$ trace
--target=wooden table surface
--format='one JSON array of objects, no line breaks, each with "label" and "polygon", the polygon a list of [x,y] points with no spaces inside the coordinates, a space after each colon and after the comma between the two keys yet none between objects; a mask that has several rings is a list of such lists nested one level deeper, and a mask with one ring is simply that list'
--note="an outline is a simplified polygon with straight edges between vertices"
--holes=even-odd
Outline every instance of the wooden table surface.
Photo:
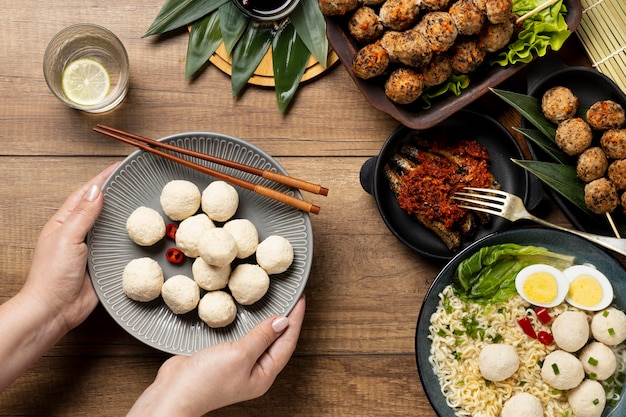
[{"label": "wooden table surface", "polygon": [[[0,209],[5,231],[0,234],[0,303],[17,293],[24,281],[39,230],[70,193],[108,165],[127,156],[133,149],[91,131],[97,122],[156,138],[185,131],[214,131],[245,139],[274,156],[293,176],[309,178],[330,188],[330,196],[313,198],[323,211],[312,219],[314,234],[314,261],[306,292],[308,306],[300,341],[294,357],[266,396],[212,413],[219,416],[435,416],[419,381],[414,352],[414,331],[422,299],[442,264],[412,252],[390,234],[379,215],[373,198],[361,189],[358,176],[362,164],[379,150],[398,122],[370,107],[339,64],[314,81],[303,84],[288,114],[279,113],[273,90],[249,86],[241,98],[232,100],[229,77],[211,65],[191,83],[183,79],[187,37],[183,31],[159,38],[141,38],[164,2],[156,0],[121,0],[2,1],[0,84]],[[0,396],[0,416],[122,416],[151,381],[167,355],[141,344],[117,325],[100,305],[80,327],[75,329]],[[66,108],[49,91],[42,75],[42,57],[48,40],[62,28],[82,21],[105,25],[122,39],[130,58],[130,92],[121,107],[106,115],[90,115]],[[508,128],[519,124],[520,116],[487,98],[475,105],[500,119]],[[571,38],[560,55],[569,63],[589,65],[576,38]],[[546,198],[540,215],[560,225],[570,225],[555,205]],[[513,89],[524,83],[524,70],[507,87]]]}]

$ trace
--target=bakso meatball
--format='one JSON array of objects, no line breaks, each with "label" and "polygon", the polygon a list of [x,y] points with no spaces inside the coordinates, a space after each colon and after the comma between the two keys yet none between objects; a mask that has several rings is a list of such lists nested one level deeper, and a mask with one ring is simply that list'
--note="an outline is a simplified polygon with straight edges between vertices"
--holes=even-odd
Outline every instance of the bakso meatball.
[{"label": "bakso meatball", "polygon": [[354,37],[357,42],[365,44],[370,43],[380,38],[384,32],[384,28],[379,18],[371,7],[362,6],[354,12],[348,22],[348,29],[350,34]]},{"label": "bakso meatball", "polygon": [[203,212],[207,214],[212,221],[227,221],[234,215],[237,210],[239,202],[239,197],[236,189],[231,185],[223,181],[213,181],[202,191],[201,207]]},{"label": "bakso meatball", "polygon": [[231,271],[231,265],[227,264],[222,266],[216,266],[207,264],[200,256],[194,260],[192,267],[192,272],[193,278],[199,287],[207,291],[213,291],[225,288],[228,284]]},{"label": "bakso meatball", "polygon": [[481,29],[485,20],[485,16],[472,1],[474,0],[457,0],[449,9],[450,14],[455,23],[459,35],[472,35],[478,33]]},{"label": "bakso meatball", "polygon": [[476,6],[482,13],[486,13],[486,1],[488,0],[473,0],[473,2]]},{"label": "bakso meatball", "polygon": [[619,204],[619,199],[615,185],[609,180],[603,177],[592,181],[586,184],[584,188],[584,199],[586,207],[592,212],[596,214],[603,214],[612,212]]},{"label": "bakso meatball", "polygon": [[198,247],[198,243],[202,235],[208,230],[216,227],[212,220],[205,213],[200,213],[183,220],[179,225],[175,237],[176,246],[188,257],[195,258],[199,256]]},{"label": "bakso meatball", "polygon": [[206,293],[199,302],[198,307],[198,315],[210,328],[220,328],[225,327],[232,323],[235,320],[237,312],[237,307],[231,295],[223,291],[212,291]]},{"label": "bakso meatball", "polygon": [[556,130],[555,141],[558,147],[570,156],[577,155],[581,153],[590,146],[593,138],[592,131],[589,125],[581,118],[578,117],[565,120],[558,125]]},{"label": "bakso meatball", "polygon": [[582,365],[576,356],[562,350],[556,350],[545,357],[541,370],[541,376],[543,380],[552,387],[559,390],[566,390],[574,388],[581,383],[585,375]]},{"label": "bakso meatball", "polygon": [[257,265],[249,264],[239,264],[232,272],[229,282],[229,288],[232,295],[237,302],[242,305],[251,305],[258,301],[265,295],[269,288],[270,283],[270,279],[266,271]]},{"label": "bakso meatball", "polygon": [[619,344],[626,340],[626,315],[624,312],[613,307],[608,308],[595,314],[592,319],[591,325],[591,329],[593,337],[596,340],[610,346],[614,346]]},{"label": "bakso meatball", "polygon": [[139,246],[149,246],[153,245],[162,239],[165,235],[165,222],[162,216],[154,209],[144,206],[140,206],[133,211],[127,219],[126,224],[126,229],[130,239]]},{"label": "bakso meatball", "polygon": [[614,159],[622,159],[626,158],[626,129],[609,129],[603,133],[600,140],[600,144],[602,148],[608,157]]},{"label": "bakso meatball", "polygon": [[424,88],[423,76],[415,70],[407,68],[398,68],[391,73],[385,83],[384,88],[386,96],[395,103],[402,104],[408,104],[413,102],[421,96]]},{"label": "bakso meatball", "polygon": [[430,43],[431,49],[434,53],[440,53],[449,49],[455,42],[458,35],[458,31],[451,15],[447,12],[438,11],[425,14],[420,21],[415,27],[415,29],[423,34]]},{"label": "bakso meatball", "polygon": [[555,318],[552,324],[551,329],[554,337],[554,341],[559,348],[568,352],[575,352],[582,348],[587,342],[589,338],[590,329],[586,313],[579,311],[566,311]]},{"label": "bakso meatball", "polygon": [[380,20],[384,26],[392,30],[402,31],[406,29],[416,21],[419,13],[419,9],[414,0],[386,0],[382,5],[379,11]]},{"label": "bakso meatball", "polygon": [[319,8],[323,15],[328,16],[340,16],[345,15],[350,12],[357,8],[359,4],[359,0],[318,0]]},{"label": "bakso meatball", "polygon": [[194,280],[184,275],[176,275],[167,279],[163,285],[161,291],[162,298],[166,304],[174,314],[185,314],[196,308],[200,299],[200,289]]},{"label": "bakso meatball", "polygon": [[247,219],[235,219],[229,221],[223,225],[224,229],[231,233],[237,244],[237,258],[244,259],[254,254],[257,248],[259,240],[257,229],[251,221]]},{"label": "bakso meatball", "polygon": [[233,237],[230,232],[229,232],[223,228],[216,228],[218,227],[207,230],[201,237],[198,242],[198,251],[199,255],[207,264],[217,266],[224,266],[230,264],[236,257],[238,249],[236,240]]},{"label": "bakso meatball", "polygon": [[430,62],[421,68],[424,84],[426,87],[439,85],[446,81],[452,74],[452,59],[450,55],[446,53],[442,54],[437,54],[432,58]]},{"label": "bakso meatball", "polygon": [[154,300],[160,295],[162,286],[164,282],[163,272],[158,262],[148,257],[144,257],[131,260],[125,267],[122,276],[122,288],[125,294],[134,301],[146,302]]},{"label": "bakso meatball", "polygon": [[485,6],[486,15],[488,20],[492,23],[498,24],[499,23],[503,23],[512,18],[513,12],[512,13],[513,1],[511,0],[486,0]]},{"label": "bakso meatball", "polygon": [[520,360],[514,347],[506,344],[489,344],[482,349],[479,355],[479,368],[482,376],[487,380],[494,382],[505,380],[513,375],[518,369]]},{"label": "bakso meatball", "polygon": [[611,163],[608,168],[607,175],[608,179],[613,183],[618,190],[626,190],[626,159],[619,159],[621,160],[616,160]]},{"label": "bakso meatball", "polygon": [[589,182],[604,176],[608,167],[608,160],[604,151],[599,147],[591,147],[582,152],[578,157],[576,168],[577,176],[584,182]]},{"label": "bakso meatball", "polygon": [[378,6],[385,2],[385,0],[363,0],[363,1],[359,3],[362,3],[362,5],[371,7],[374,6]]},{"label": "bakso meatball", "polygon": [[497,24],[489,23],[485,24],[479,34],[479,40],[486,50],[491,53],[498,51],[507,46],[513,35],[514,31],[514,27],[513,22],[507,21]]},{"label": "bakso meatball", "polygon": [[447,7],[450,1],[451,0],[417,0],[417,4],[422,8],[425,9],[432,11],[443,10]]},{"label": "bakso meatball", "polygon": [[380,42],[383,48],[388,52],[390,61],[404,64],[411,67],[420,67],[429,62],[432,56],[432,52],[430,44],[423,34],[413,30],[408,30],[403,32],[393,31],[389,31],[384,34]]},{"label": "bakso meatball", "polygon": [[579,359],[581,362],[586,373],[593,379],[602,381],[607,379],[613,375],[617,368],[617,361],[616,356],[612,349],[600,342],[592,342],[583,348],[579,355]]},{"label": "bakso meatball", "polygon": [[522,416],[527,417],[544,417],[543,408],[540,400],[535,396],[528,393],[522,392],[517,394],[516,394],[506,401],[501,411],[500,417],[518,417]]},{"label": "bakso meatball", "polygon": [[459,74],[467,74],[476,70],[482,63],[486,55],[486,51],[477,40],[470,38],[466,38],[456,43],[451,50],[453,72]]},{"label": "bakso meatball", "polygon": [[544,116],[549,120],[556,124],[575,116],[578,106],[578,98],[569,88],[561,86],[557,86],[549,89],[542,96],[541,106]]},{"label": "bakso meatball", "polygon": [[270,235],[261,242],[257,247],[256,258],[258,265],[270,274],[279,274],[286,271],[290,266],[294,259],[294,253],[293,248],[288,239],[278,235]]},{"label": "bakso meatball", "polygon": [[568,393],[568,402],[573,412],[576,417],[600,417],[606,404],[606,394],[603,387],[599,382],[591,380],[584,381],[577,387]]},{"label": "bakso meatball", "polygon": [[352,60],[352,70],[357,77],[364,79],[368,79],[376,77],[384,73],[388,66],[390,61],[388,52],[378,43],[374,43],[365,46],[359,50]]},{"label": "bakso meatball", "polygon": [[183,220],[191,216],[197,212],[201,203],[201,192],[195,184],[186,180],[174,180],[168,182],[162,189],[160,197],[160,202],[163,212],[171,219],[176,221]]},{"label": "bakso meatball", "polygon": [[620,104],[610,100],[602,100],[604,101],[599,101],[591,105],[586,114],[587,121],[591,126],[593,128],[599,130],[604,130],[618,128],[622,127],[626,122],[626,115],[624,109]]}]

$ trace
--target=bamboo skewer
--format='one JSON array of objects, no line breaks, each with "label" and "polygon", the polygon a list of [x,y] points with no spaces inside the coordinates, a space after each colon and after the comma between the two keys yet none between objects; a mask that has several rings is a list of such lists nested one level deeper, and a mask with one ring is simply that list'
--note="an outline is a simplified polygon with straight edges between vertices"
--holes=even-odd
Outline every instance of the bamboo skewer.
[{"label": "bamboo skewer", "polygon": [[516,20],[516,24],[519,24],[524,20],[538,13],[548,7],[554,4],[560,0],[548,0],[547,2],[538,6],[534,9],[523,15]]},{"label": "bamboo skewer", "polygon": [[[224,181],[241,187],[309,213],[318,214],[321,208],[309,202],[259,184],[252,183],[179,157],[156,148],[157,147],[201,159],[242,170],[285,185],[296,184],[301,184],[309,188],[311,184],[301,180],[257,168],[194,151],[142,137],[102,125],[98,125],[93,130],[104,135],[139,148],[147,152],[154,154]],[[319,186],[318,194],[327,195],[329,189]],[[268,172],[277,175],[267,175]],[[275,181],[272,177],[277,178]]]}]

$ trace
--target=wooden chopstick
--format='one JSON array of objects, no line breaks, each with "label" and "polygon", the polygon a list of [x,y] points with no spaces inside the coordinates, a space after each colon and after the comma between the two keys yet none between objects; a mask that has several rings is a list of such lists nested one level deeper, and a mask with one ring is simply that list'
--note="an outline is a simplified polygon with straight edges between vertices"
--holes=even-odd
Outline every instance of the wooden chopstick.
[{"label": "wooden chopstick", "polygon": [[320,195],[327,196],[329,191],[328,188],[299,179],[268,170],[265,170],[214,156],[178,147],[147,138],[103,125],[99,124],[97,126],[98,130],[93,130],[106,135],[112,137],[109,133],[120,135],[145,143],[153,147],[162,148],[222,165],[249,173],[294,188]]},{"label": "wooden chopstick", "polygon": [[547,2],[538,6],[532,10],[520,17],[514,22],[517,24],[519,24],[524,20],[536,14],[546,8],[556,3],[559,0],[548,0]]},{"label": "wooden chopstick", "polygon": [[[244,180],[207,167],[194,163],[190,161],[160,150],[145,143],[134,139],[135,135],[131,134],[104,126],[99,125],[92,130],[97,132],[139,148],[147,152],[152,153],[172,161],[227,182],[241,187],[309,213],[318,214],[320,210],[320,207],[309,202],[259,184],[252,183]],[[179,153],[197,157],[208,160],[206,154],[199,153],[175,146],[154,141],[156,146]],[[141,138],[149,141],[153,141],[149,139]]]}]

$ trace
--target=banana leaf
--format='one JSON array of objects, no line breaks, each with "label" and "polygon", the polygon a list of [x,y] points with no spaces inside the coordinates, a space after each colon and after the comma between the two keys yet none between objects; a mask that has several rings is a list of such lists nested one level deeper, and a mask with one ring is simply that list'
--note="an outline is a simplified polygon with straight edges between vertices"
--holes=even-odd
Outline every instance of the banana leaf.
[{"label": "banana leaf", "polygon": [[221,31],[223,40],[227,54],[231,54],[234,47],[241,37],[244,31],[248,25],[249,19],[244,16],[237,8],[232,1],[230,1],[220,6],[219,11],[221,26]]},{"label": "banana leaf", "polygon": [[584,183],[577,177],[575,167],[558,163],[523,160],[517,160],[513,159],[512,161],[526,170],[534,174],[543,182],[566,199],[586,213],[592,216],[591,212],[587,209],[584,200]]},{"label": "banana leaf", "polygon": [[297,7],[290,15],[290,19],[296,31],[308,49],[319,63],[325,68],[327,67],[328,48],[328,41],[326,35],[326,25],[324,17],[319,8],[317,0],[301,0]]},{"label": "banana leaf", "polygon": [[272,47],[272,55],[273,69],[275,84],[275,91],[280,111],[284,112],[296,92],[302,77],[306,69],[307,63],[311,55],[304,44],[293,25],[284,25],[280,32],[274,37]]},{"label": "banana leaf", "polygon": [[231,0],[167,0],[146,33],[142,36],[145,37],[162,33],[185,26],[201,18],[215,10],[223,4]]},{"label": "banana leaf", "polygon": [[186,79],[190,78],[205,64],[221,43],[222,37],[220,26],[220,15],[217,13],[211,13],[201,20],[192,25],[189,37],[186,62]]},{"label": "banana leaf", "polygon": [[515,128],[515,130],[519,132],[540,148],[540,149],[557,162],[564,164],[574,164],[574,159],[566,154],[557,146],[555,142],[537,130],[520,128]]},{"label": "banana leaf", "polygon": [[275,32],[274,26],[250,21],[247,29],[241,39],[236,45],[232,54],[232,64],[231,85],[233,97],[237,97],[247,83],[272,44],[272,38]]},{"label": "banana leaf", "polygon": [[509,104],[519,112],[532,124],[541,132],[549,138],[555,138],[556,126],[545,118],[542,111],[540,100],[530,96],[521,94],[492,88],[491,91],[499,97]]}]

